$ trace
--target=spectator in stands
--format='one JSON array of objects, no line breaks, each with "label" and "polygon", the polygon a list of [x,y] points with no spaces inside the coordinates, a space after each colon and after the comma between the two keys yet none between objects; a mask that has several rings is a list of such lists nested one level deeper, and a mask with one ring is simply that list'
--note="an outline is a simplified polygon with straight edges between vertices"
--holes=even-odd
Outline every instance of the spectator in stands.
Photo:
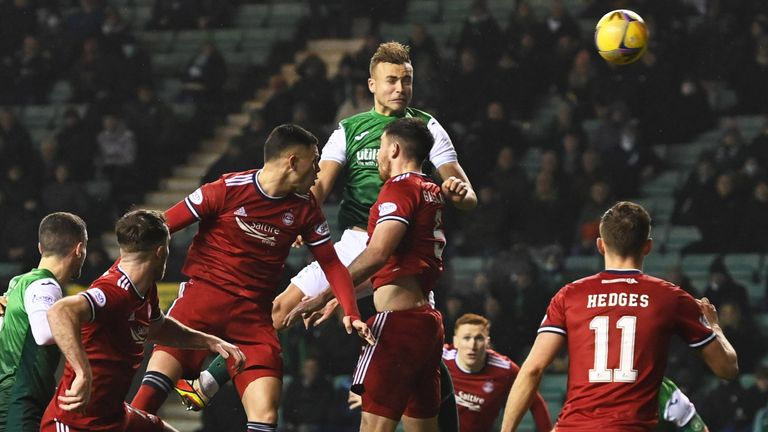
[{"label": "spectator in stands", "polygon": [[117,207],[117,213],[121,213],[136,200],[140,182],[139,173],[136,166],[138,150],[134,133],[126,127],[121,117],[116,113],[109,113],[104,115],[102,120],[103,128],[97,137],[98,153],[95,161],[101,172],[110,182],[112,189],[112,197]]},{"label": "spectator in stands", "polygon": [[485,108],[485,116],[472,123],[468,134],[459,150],[466,162],[467,172],[482,173],[494,164],[500,149],[504,146],[512,146],[518,153],[522,154],[525,148],[525,144],[519,130],[510,123],[506,116],[503,105],[497,101],[490,101]]},{"label": "spectator in stands", "polygon": [[551,3],[548,15],[544,20],[544,26],[545,42],[544,46],[550,49],[554,49],[557,44],[564,38],[579,39],[579,27],[576,21],[565,8],[562,0],[555,0]]},{"label": "spectator in stands", "polygon": [[[351,57],[348,53],[339,61],[337,73],[330,81],[333,93],[334,102],[341,110],[341,105],[347,101],[354,100],[355,96],[356,86],[363,85],[365,89],[365,82],[357,79],[354,73],[354,65]],[[363,110],[357,110],[352,113],[357,113]],[[344,118],[346,117],[338,117],[338,112],[336,119]]]},{"label": "spectator in stands", "polygon": [[556,148],[558,154],[558,158],[561,162],[563,172],[569,177],[572,177],[578,173],[581,167],[582,151],[582,145],[577,134],[572,132],[567,132],[562,136],[559,148]]},{"label": "spectator in stands", "polygon": [[301,375],[290,383],[286,391],[283,406],[285,420],[290,431],[305,431],[312,432],[322,430],[330,421],[329,415],[333,410],[334,392],[333,386],[323,375],[318,361],[313,358],[306,358],[303,363],[301,369]]},{"label": "spectator in stands", "polygon": [[204,104],[218,101],[222,94],[222,90],[227,77],[227,68],[225,60],[221,54],[213,41],[207,41],[202,44],[198,53],[194,55],[187,64],[184,75],[182,79],[182,97],[200,104]]},{"label": "spectator in stands", "polygon": [[682,266],[678,264],[675,264],[668,267],[665,274],[664,279],[676,285],[693,296],[695,298],[699,298],[700,294],[689,278],[684,272]]},{"label": "spectator in stands", "polygon": [[511,13],[505,35],[507,43],[517,44],[520,40],[523,34],[528,33],[539,37],[543,34],[544,30],[542,23],[536,16],[528,1],[518,1],[515,6],[515,10]]},{"label": "spectator in stands", "polygon": [[195,28],[195,21],[194,2],[181,0],[155,0],[152,12],[152,18],[148,25],[149,28],[160,30],[178,30]]},{"label": "spectator in stands", "polygon": [[458,49],[460,52],[468,49],[476,54],[478,63],[481,68],[485,68],[496,64],[499,56],[499,48],[503,39],[501,30],[497,22],[491,14],[488,8],[486,0],[474,0],[471,5],[469,17],[465,21],[459,38]]},{"label": "spectator in stands", "polygon": [[86,181],[91,179],[93,175],[93,162],[83,155],[93,155],[96,151],[96,145],[95,132],[87,125],[83,122],[77,109],[70,107],[65,110],[63,116],[63,126],[55,135],[57,143],[57,160],[69,167],[71,171],[71,178],[76,181]]},{"label": "spectator in stands", "polygon": [[724,332],[727,332],[729,341],[733,344],[734,349],[740,349],[739,367],[742,373],[750,373],[754,372],[756,367],[765,351],[766,343],[759,328],[754,322],[748,305],[745,307],[740,306],[735,299],[724,299],[718,309],[721,316],[721,326]]},{"label": "spectator in stands", "polygon": [[370,76],[369,69],[371,58],[378,48],[378,47],[383,41],[379,35],[375,33],[370,33],[365,36],[363,45],[352,57],[352,61],[355,72],[354,73],[358,80],[365,81]]},{"label": "spectator in stands", "polygon": [[[530,188],[530,183],[524,171],[520,166],[516,158],[517,152],[510,146],[504,146],[498,153],[495,166],[488,176],[487,182],[498,195],[501,202],[506,203],[513,206],[513,210],[519,211],[526,199]],[[519,223],[519,219],[514,219],[509,222],[513,226]]]},{"label": "spectator in stands", "polygon": [[479,188],[478,206],[472,213],[465,216],[463,225],[464,241],[463,251],[470,255],[492,255],[496,252],[508,246],[508,237],[501,234],[509,229],[507,214],[512,203],[502,201],[491,187],[484,186]]},{"label": "spectator in stands", "polygon": [[87,39],[97,37],[101,35],[102,25],[104,21],[104,12],[100,0],[80,0],[79,4],[80,6],[76,11],[65,18],[64,26],[67,33],[75,45],[80,45]]},{"label": "spectator in stands", "polygon": [[107,6],[104,10],[104,19],[101,26],[102,40],[102,46],[106,55],[117,56],[122,55],[122,46],[126,39],[130,38],[129,31],[129,26],[117,7],[113,6]]},{"label": "spectator in stands", "polygon": [[526,210],[523,234],[524,238],[530,245],[540,247],[555,244],[568,245],[570,238],[570,224],[566,224],[566,218],[573,217],[568,215],[559,191],[556,186],[555,180],[552,175],[542,171],[537,175],[534,185],[534,190]]},{"label": "spectator in stands", "polygon": [[91,238],[89,240],[86,260],[82,269],[78,282],[83,285],[87,285],[98,278],[103,274],[105,268],[111,267],[112,260],[104,249],[99,238]]},{"label": "spectator in stands", "polygon": [[766,117],[758,135],[756,135],[747,147],[745,151],[747,157],[754,157],[757,161],[760,167],[764,168],[768,168],[768,117]]},{"label": "spectator in stands", "polygon": [[487,92],[488,84],[487,68],[481,66],[475,52],[468,47],[460,51],[458,67],[447,75],[446,79],[445,98],[451,103],[445,107],[445,115],[450,123],[457,123],[465,127],[480,117],[485,101],[482,99],[492,93]]},{"label": "spectator in stands", "polygon": [[592,96],[594,92],[593,84],[597,77],[597,72],[592,62],[592,53],[585,49],[580,49],[577,53],[573,60],[572,66],[567,75],[566,89],[565,93],[570,100],[574,101],[577,106],[586,107],[591,106]]},{"label": "spectator in stands", "polygon": [[617,197],[631,197],[639,195],[641,184],[651,179],[659,170],[662,166],[661,160],[652,149],[639,135],[636,122],[632,121],[625,124],[620,132],[618,145],[611,150],[608,155],[608,164],[613,167],[612,185]]},{"label": "spectator in stands", "polygon": [[40,169],[40,163],[39,158],[34,149],[30,135],[26,128],[19,122],[13,110],[9,108],[0,108],[0,168],[7,168],[14,164],[20,165],[31,172],[34,172]]},{"label": "spectator in stands", "polygon": [[755,418],[757,411],[768,406],[768,365],[764,364],[760,364],[756,369],[755,374],[755,383],[745,390],[745,417],[749,419]]},{"label": "spectator in stands", "polygon": [[[307,106],[308,121],[312,123],[329,123],[333,121],[337,108],[334,103],[334,99],[331,85],[327,78],[327,68],[323,60],[318,56],[314,54],[310,54],[299,64],[298,68],[299,80],[295,83],[291,89],[292,98],[294,103],[303,102]],[[312,130],[313,133],[317,133],[317,130]]]},{"label": "spectator in stands", "polygon": [[76,61],[71,72],[70,82],[73,90],[73,102],[79,103],[98,102],[106,102],[111,99],[116,88],[118,75],[117,71],[118,67],[114,59],[104,54],[96,38],[88,38],[83,43],[80,58]]},{"label": "spectator in stands", "polygon": [[[449,340],[452,339],[454,330],[454,324],[459,317],[465,313],[465,310],[462,298],[452,293],[446,300],[444,310],[443,318],[445,333],[445,340]],[[482,275],[482,272],[475,276],[475,280],[480,275]]]},{"label": "spectator in stands", "polygon": [[577,246],[579,249],[577,255],[596,255],[597,251],[595,245],[595,241],[598,236],[601,217],[610,206],[613,201],[611,194],[610,186],[606,182],[599,181],[592,184],[590,188],[589,200],[582,204],[576,225],[577,227],[577,233],[576,237],[579,242]]},{"label": "spectator in stands", "polygon": [[[36,243],[29,240],[37,235],[37,228],[41,216],[37,199],[29,199],[20,204],[15,204],[9,201],[2,216],[4,224],[0,233],[0,261],[9,261],[21,263],[22,268],[33,268],[39,258],[39,254]],[[4,190],[1,194],[7,193]]]},{"label": "spectator in stands", "polygon": [[748,58],[747,63],[742,65],[738,70],[738,77],[736,81],[741,106],[745,112],[754,113],[765,112],[765,100],[762,95],[768,94],[768,34],[760,34],[755,37],[754,54]]},{"label": "spectator in stands", "polygon": [[663,125],[668,133],[664,138],[669,142],[678,142],[687,140],[709,128],[714,125],[714,117],[707,98],[705,90],[700,82],[690,77],[686,77],[678,84],[677,93],[672,93],[673,97],[668,101],[669,105],[663,111],[678,114],[664,119]]},{"label": "spectator in stands", "polygon": [[351,116],[364,111],[370,108],[370,94],[367,87],[363,83],[354,84],[354,90],[352,96],[342,101],[336,113],[335,120],[336,123]]},{"label": "spectator in stands", "polygon": [[768,182],[761,180],[755,185],[751,196],[747,201],[743,214],[743,221],[739,224],[740,241],[739,250],[745,252],[768,252]]},{"label": "spectator in stands", "polygon": [[21,105],[32,104],[43,104],[47,100],[47,96],[51,86],[51,63],[49,54],[42,49],[37,39],[33,36],[26,36],[23,41],[21,50],[17,53],[14,59],[14,66],[16,74],[12,82],[12,88],[14,95],[12,98],[13,103]]},{"label": "spectator in stands", "polygon": [[[540,161],[539,174],[543,173],[553,178],[555,187],[558,191],[562,191],[566,190],[571,180],[563,170],[560,164],[560,160],[557,152],[553,150],[547,150],[542,153]],[[567,197],[561,196],[564,203],[566,202]]]},{"label": "spectator in stands", "polygon": [[174,162],[178,157],[176,149],[180,141],[178,137],[179,130],[173,110],[157,96],[152,86],[145,84],[139,86],[135,93],[137,98],[125,105],[125,117],[127,126],[130,130],[134,131],[137,145],[137,157],[147,168],[148,173],[145,174],[146,184],[150,184],[163,172],[162,168]]},{"label": "spectator in stands", "polygon": [[421,71],[425,64],[429,64],[433,68],[438,68],[440,65],[440,53],[436,42],[432,35],[428,33],[427,27],[422,24],[414,24],[411,28],[407,44],[410,48],[410,57],[417,70]]},{"label": "spectator in stands", "polygon": [[722,171],[734,171],[739,169],[743,164],[746,151],[745,144],[740,130],[734,125],[725,130],[719,143],[714,150],[714,157],[717,168]]},{"label": "spectator in stands", "polygon": [[619,147],[623,130],[626,124],[629,120],[628,115],[628,108],[623,101],[619,101],[612,104],[601,119],[600,124],[589,139],[590,143],[592,147],[601,152],[610,152]]},{"label": "spectator in stands", "polygon": [[581,147],[586,147],[589,143],[587,135],[580,121],[576,117],[575,113],[571,105],[567,103],[561,103],[558,108],[557,114],[546,128],[546,136],[544,139],[544,146],[550,148],[557,148],[563,141],[563,137],[567,134],[573,134]]},{"label": "spectator in stands", "polygon": [[[746,408],[749,403],[746,399],[747,395],[739,380],[734,380],[730,382],[720,381],[717,387],[709,391],[702,402],[696,404],[697,409],[701,412],[705,419],[708,427],[710,431],[733,431],[746,432],[750,431],[751,418],[746,418]],[[729,340],[731,336],[729,332],[728,336]]]},{"label": "spectator in stands", "polygon": [[12,0],[8,1],[0,2],[0,58],[11,55],[17,50],[25,36],[35,34],[37,27],[37,22],[36,7],[34,2],[30,0]]},{"label": "spectator in stands", "polygon": [[87,214],[88,210],[88,205],[84,188],[78,183],[71,180],[69,167],[60,163],[54,170],[54,181],[46,184],[43,188],[41,196],[42,213],[49,214],[55,212],[70,212],[76,214]]},{"label": "spectator in stands", "polygon": [[196,28],[202,30],[208,30],[225,28],[231,25],[232,19],[233,6],[231,0],[195,0],[191,2],[196,15],[195,20]]},{"label": "spectator in stands", "polygon": [[727,173],[717,176],[714,191],[700,196],[691,204],[691,222],[698,228],[702,238],[699,242],[687,246],[683,249],[683,253],[722,253],[733,252],[737,247],[739,223],[742,213],[743,203],[737,194],[734,175]]},{"label": "spectator in stands", "polygon": [[694,205],[700,202],[704,202],[710,197],[712,192],[715,188],[715,184],[717,171],[716,170],[713,156],[705,152],[700,155],[693,169],[685,182],[681,188],[675,192],[675,203],[672,218],[673,223],[684,225],[693,224],[697,216],[693,213],[695,209]]},{"label": "spectator in stands", "polygon": [[728,302],[738,306],[738,312],[749,313],[749,304],[747,292],[744,286],[735,281],[725,265],[721,255],[711,263],[709,270],[709,277],[703,295],[709,299],[718,308]]}]

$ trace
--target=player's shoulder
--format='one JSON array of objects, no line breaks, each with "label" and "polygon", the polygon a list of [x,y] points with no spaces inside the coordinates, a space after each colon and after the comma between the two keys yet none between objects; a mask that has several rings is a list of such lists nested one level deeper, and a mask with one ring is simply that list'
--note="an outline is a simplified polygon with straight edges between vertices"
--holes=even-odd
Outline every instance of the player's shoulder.
[{"label": "player's shoulder", "polygon": [[301,202],[306,204],[312,207],[318,207],[318,203],[316,198],[313,193],[310,191],[305,194],[294,192],[292,195],[293,197]]},{"label": "player's shoulder", "polygon": [[127,278],[118,268],[120,260],[118,259],[109,268],[90,284],[90,288],[91,287],[120,286],[120,280],[122,279],[127,280]]},{"label": "player's shoulder", "polygon": [[373,109],[358,113],[340,120],[339,125],[342,129],[346,131],[354,128],[361,123],[367,122],[375,118],[375,113]]},{"label": "player's shoulder", "polygon": [[494,368],[505,370],[509,370],[513,369],[514,365],[513,361],[507,357],[491,349],[487,349],[487,365]]},{"label": "player's shoulder", "polygon": [[226,187],[234,187],[248,185],[254,183],[254,175],[259,170],[253,169],[251,170],[243,171],[226,173],[221,176],[220,179]]},{"label": "player's shoulder", "polygon": [[450,344],[444,344],[443,348],[442,355],[443,360],[448,361],[452,361],[456,359],[457,353],[457,349],[453,346]]},{"label": "player's shoulder", "polygon": [[409,107],[406,110],[406,112],[409,116],[421,119],[423,121],[428,124],[432,121],[436,121],[435,117],[426,111],[415,108]]}]

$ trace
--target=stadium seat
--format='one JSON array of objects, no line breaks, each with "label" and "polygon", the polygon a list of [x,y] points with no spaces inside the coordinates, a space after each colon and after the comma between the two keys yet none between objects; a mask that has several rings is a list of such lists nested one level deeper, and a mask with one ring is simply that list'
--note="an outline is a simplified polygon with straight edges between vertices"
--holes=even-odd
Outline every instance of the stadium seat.
[{"label": "stadium seat", "polygon": [[0,262],[0,278],[13,276],[21,273],[22,267],[21,263],[13,262]]},{"label": "stadium seat", "polygon": [[413,23],[429,23],[435,20],[439,15],[440,7],[438,2],[433,0],[411,0],[408,5],[405,17],[405,21]]},{"label": "stadium seat", "polygon": [[443,3],[443,14],[442,18],[444,22],[455,23],[461,23],[469,16],[470,10],[471,2],[463,0],[448,0]]},{"label": "stadium seat", "polygon": [[585,274],[590,274],[598,271],[601,269],[602,259],[598,256],[568,256],[565,261],[565,268],[570,271],[585,271]]},{"label": "stadium seat", "polygon": [[175,36],[174,32],[168,31],[144,31],[142,32],[136,32],[136,37],[141,43],[143,47],[152,53],[163,53],[171,50]]},{"label": "stadium seat", "polygon": [[237,28],[252,28],[261,26],[265,23],[269,13],[269,5],[265,4],[243,4],[239,9],[235,17],[234,23]]},{"label": "stadium seat", "polygon": [[348,375],[338,375],[333,378],[333,382],[334,388],[338,391],[347,391],[350,389],[352,382],[352,376]]},{"label": "stadium seat", "polygon": [[543,392],[553,393],[558,392],[563,395],[566,392],[568,379],[567,374],[562,374],[546,373],[543,377],[539,389]]},{"label": "stadium seat", "polygon": [[309,10],[308,5],[302,2],[276,2],[271,7],[268,19],[268,25],[275,27],[294,27],[299,20],[309,14]]},{"label": "stadium seat", "polygon": [[248,28],[243,33],[243,38],[241,47],[245,51],[254,49],[258,49],[271,46],[274,41],[278,39],[278,29],[274,28]]},{"label": "stadium seat", "polygon": [[664,245],[668,251],[678,251],[685,246],[701,239],[701,235],[698,229],[692,226],[673,226],[669,228],[666,241],[665,240]]},{"label": "stadium seat", "polygon": [[222,29],[214,31],[213,35],[213,39],[222,52],[231,52],[240,49],[240,44],[243,38],[243,31],[239,29]]},{"label": "stadium seat", "polygon": [[696,277],[707,277],[709,273],[709,268],[711,264],[715,259],[718,256],[714,254],[692,254],[682,257],[681,264],[684,273],[688,276],[693,278]]}]

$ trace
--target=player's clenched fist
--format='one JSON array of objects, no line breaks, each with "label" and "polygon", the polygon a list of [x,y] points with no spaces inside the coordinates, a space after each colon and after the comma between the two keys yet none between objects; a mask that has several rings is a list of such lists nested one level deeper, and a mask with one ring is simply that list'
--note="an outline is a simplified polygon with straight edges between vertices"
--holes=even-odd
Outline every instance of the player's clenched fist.
[{"label": "player's clenched fist", "polygon": [[451,202],[456,203],[461,202],[467,195],[469,188],[468,183],[454,176],[449,176],[442,184],[441,189],[443,193]]},{"label": "player's clenched fist", "polygon": [[234,360],[234,368],[235,372],[240,372],[245,362],[245,356],[238,347],[214,336],[210,336],[208,347],[210,351],[215,352],[222,356],[223,358],[227,359],[231,356]]}]

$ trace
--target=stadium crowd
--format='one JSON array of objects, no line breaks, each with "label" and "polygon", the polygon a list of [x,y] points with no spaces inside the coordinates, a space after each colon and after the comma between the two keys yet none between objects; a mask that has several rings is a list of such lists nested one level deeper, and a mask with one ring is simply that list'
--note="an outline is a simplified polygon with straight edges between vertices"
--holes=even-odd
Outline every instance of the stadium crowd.
[{"label": "stadium crowd", "polygon": [[[720,125],[723,134],[717,146],[700,154],[682,187],[674,193],[673,223],[698,227],[702,240],[685,246],[683,253],[768,252],[768,118],[756,137],[744,137],[730,115],[768,114],[768,4],[758,0],[685,1],[593,0],[574,10],[558,0],[543,11],[519,0],[510,17],[493,16],[484,1],[477,0],[452,46],[441,46],[430,33],[430,23],[413,23],[409,41],[415,74],[414,106],[435,115],[449,132],[479,197],[478,209],[466,214],[453,210],[447,215],[448,267],[437,295],[450,339],[454,321],[465,312],[480,312],[492,320],[494,349],[518,361],[525,357],[550,298],[563,284],[582,275],[565,269],[566,256],[596,256],[595,240],[600,216],[615,200],[642,197],[642,186],[670,166],[654,149],[656,144],[678,145]],[[36,261],[35,229],[41,216],[52,211],[70,211],[83,216],[93,234],[82,283],[95,278],[110,261],[98,245],[100,231],[156,184],[160,176],[209,131],[228,106],[240,106],[226,100],[227,64],[213,42],[206,42],[179,74],[183,84],[175,101],[193,102],[199,122],[182,120],[155,91],[156,81],[148,54],[119,8],[99,0],[63,1],[0,0],[0,188],[0,261],[22,262],[27,269]],[[265,135],[276,125],[294,121],[312,131],[324,142],[341,118],[370,109],[371,99],[365,84],[370,56],[381,41],[381,23],[400,23],[409,2],[309,1],[313,17],[302,22],[292,46],[300,47],[309,37],[347,36],[353,18],[374,16],[362,50],[343,57],[333,78],[321,57],[309,54],[298,67],[299,80],[290,85],[277,72],[281,55],[274,56],[275,63],[246,76],[238,86],[252,90],[254,80],[265,84],[270,97],[262,110],[249,113],[251,119],[204,178],[208,182],[223,173],[261,165]],[[711,264],[707,286],[694,286],[678,266],[664,276],[698,297],[706,294],[720,310],[722,325],[742,359],[741,370],[757,377],[753,387],[743,388],[738,381],[712,389],[699,379],[701,365],[688,354],[672,355],[669,373],[701,409],[711,430],[748,431],[757,410],[768,405],[768,366],[760,361],[768,350],[753,317],[767,306],[750,303],[745,288],[734,280],[721,259]],[[350,373],[359,347],[330,324],[307,331],[296,327],[282,333],[286,371],[297,376],[285,392],[285,420],[290,427],[354,426],[358,423],[344,408],[345,398],[326,377]],[[601,62],[580,23],[619,6],[641,11],[652,32],[650,48],[638,64],[625,68]],[[239,2],[156,0],[147,28],[174,30],[230,27]],[[17,115],[25,106],[48,104],[55,84],[63,80],[71,87],[70,106],[51,122],[51,134],[35,143]],[[483,270],[469,277],[452,277],[450,256],[480,256],[487,259]],[[541,131],[532,130],[542,104],[555,102],[555,115]],[[222,420],[214,408],[206,415],[210,423]],[[557,373],[566,370],[566,358],[555,364]],[[169,270],[171,277],[181,278],[178,268]],[[338,190],[328,200],[339,202]]]}]

